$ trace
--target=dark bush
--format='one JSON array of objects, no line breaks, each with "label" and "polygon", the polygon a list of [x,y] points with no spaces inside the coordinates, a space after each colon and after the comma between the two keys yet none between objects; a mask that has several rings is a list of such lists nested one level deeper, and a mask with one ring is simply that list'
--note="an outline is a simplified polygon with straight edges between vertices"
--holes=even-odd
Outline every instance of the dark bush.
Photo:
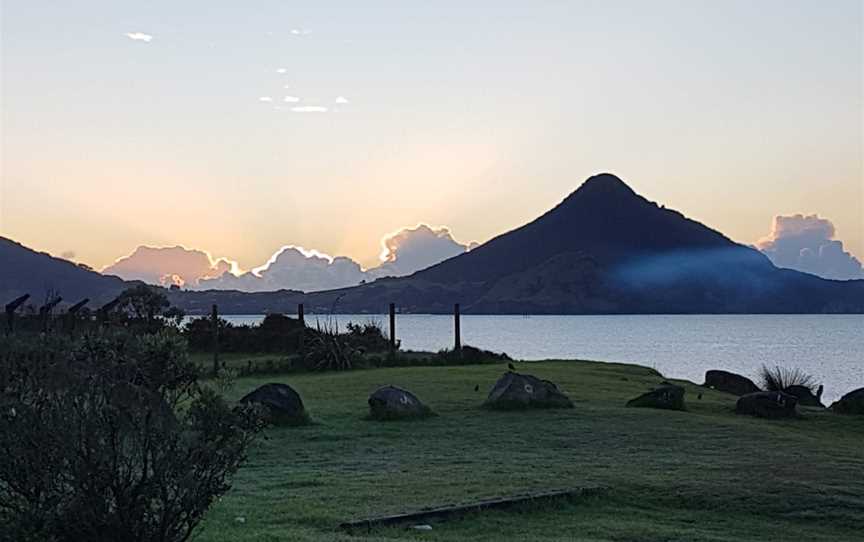
[{"label": "dark bush", "polygon": [[[389,340],[385,335],[379,323],[370,321],[363,324],[347,323],[347,332],[342,335],[345,341],[355,348],[361,350],[365,353],[375,353],[387,352],[390,348],[390,344]],[[398,349],[400,345],[400,341],[396,340],[396,348]]]},{"label": "dark bush", "polygon": [[165,332],[149,335],[110,331],[80,338],[25,336],[0,340],[0,531],[10,540],[64,542],[80,541],[105,542],[111,541],[172,542],[188,540],[212,502],[229,488],[229,479],[245,458],[247,448],[262,427],[260,412],[253,407],[229,407],[213,390],[199,384],[198,368],[186,359],[184,342],[176,334]]},{"label": "dark bush", "polygon": [[469,364],[492,363],[506,361],[512,361],[510,357],[505,353],[497,353],[467,345],[463,345],[460,352],[453,349],[440,350],[436,357],[445,364]]},{"label": "dark bush", "polygon": [[[222,319],[218,319],[219,346],[220,352],[294,353],[298,353],[303,345],[303,335],[309,331],[299,320],[278,314],[269,314],[259,325],[234,325]],[[213,344],[213,333],[212,320],[208,317],[201,317],[187,322],[183,332],[189,343],[190,349],[194,351],[211,351]]]}]

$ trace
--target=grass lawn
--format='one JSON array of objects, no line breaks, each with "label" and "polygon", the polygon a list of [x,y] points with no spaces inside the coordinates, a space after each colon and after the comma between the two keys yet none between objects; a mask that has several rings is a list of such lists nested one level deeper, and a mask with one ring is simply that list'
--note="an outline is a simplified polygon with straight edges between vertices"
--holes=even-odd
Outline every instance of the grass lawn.
[{"label": "grass lawn", "polygon": [[[805,409],[803,420],[771,421],[738,416],[731,412],[736,397],[686,384],[688,413],[622,407],[625,401],[663,380],[650,369],[628,365],[570,361],[519,363],[519,370],[557,383],[575,401],[575,409],[496,413],[479,408],[493,382],[506,370],[504,365],[399,368],[239,379],[230,394],[234,399],[265,382],[286,382],[299,391],[317,424],[298,428],[271,428],[255,446],[248,461],[235,478],[234,489],[209,512],[198,540],[218,542],[305,540],[597,540],[630,541],[861,540],[864,515],[864,419]],[[336,529],[340,521],[529,492],[591,485],[609,486],[608,494],[578,501],[471,514],[460,519],[433,524],[433,530],[421,532],[392,527],[348,535]],[[376,422],[364,420],[368,394],[385,383],[409,388],[440,415],[416,422]]]}]

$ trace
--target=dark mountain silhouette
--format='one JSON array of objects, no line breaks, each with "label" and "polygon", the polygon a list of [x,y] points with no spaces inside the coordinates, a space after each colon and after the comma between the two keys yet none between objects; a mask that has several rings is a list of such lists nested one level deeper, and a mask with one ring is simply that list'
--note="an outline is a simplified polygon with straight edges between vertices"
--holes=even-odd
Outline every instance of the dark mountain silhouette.
[{"label": "dark mountain silhouette", "polygon": [[[718,232],[640,196],[613,174],[594,175],[560,204],[531,223],[501,235],[476,248],[407,277],[382,279],[355,287],[308,294],[287,290],[255,294],[232,291],[170,291],[172,302],[192,313],[206,313],[212,304],[218,304],[222,313],[249,314],[268,312],[293,312],[301,301],[310,312],[384,312],[388,303],[394,302],[405,312],[449,313],[458,301],[465,313],[615,314],[620,313],[864,313],[864,281],[831,281],[796,271],[776,268],[757,250],[734,242]],[[5,240],[0,245],[0,293],[6,298],[50,286],[68,298],[88,296],[105,300],[127,285],[115,277],[106,277]],[[8,253],[16,258],[14,266],[5,265]]]},{"label": "dark mountain silhouette", "polygon": [[610,173],[593,176],[557,206],[529,224],[494,238],[473,250],[403,278],[377,281],[369,285],[306,296],[322,306],[339,296],[341,309],[378,311],[391,300],[411,312],[448,312],[457,301],[467,313],[789,313],[864,312],[864,281],[831,281],[795,271],[778,269],[759,251],[735,242],[700,223],[639,196],[621,180]]},{"label": "dark mountain silhouette", "polygon": [[64,298],[64,305],[76,302],[86,297],[90,298],[92,302],[89,306],[95,306],[100,302],[107,302],[131,285],[116,277],[104,275],[64,259],[56,258],[46,253],[37,252],[7,238],[0,236],[0,305],[4,305],[13,299],[24,294],[30,294],[31,298],[28,303],[37,306],[44,302],[46,295],[51,291],[56,292]]},{"label": "dark mountain silhouette", "polygon": [[557,206],[529,224],[495,238],[462,257],[453,258],[414,275],[435,282],[493,280],[540,265],[554,256],[570,252],[580,252],[589,255],[601,266],[615,266],[651,255],[676,251],[700,251],[736,248],[755,262],[770,265],[767,259],[757,252],[736,244],[721,234],[674,211],[660,207],[638,195],[615,175],[601,174],[592,177]]}]

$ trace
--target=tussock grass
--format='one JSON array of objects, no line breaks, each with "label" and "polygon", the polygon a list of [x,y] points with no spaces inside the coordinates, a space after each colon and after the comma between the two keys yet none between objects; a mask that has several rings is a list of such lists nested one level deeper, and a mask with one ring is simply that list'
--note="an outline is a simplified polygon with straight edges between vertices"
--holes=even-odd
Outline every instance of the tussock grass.
[{"label": "tussock grass", "polygon": [[806,388],[815,394],[816,393],[817,383],[812,375],[806,373],[800,369],[796,368],[786,368],[778,366],[771,367],[764,365],[759,369],[759,376],[763,389],[767,391],[783,391],[792,386],[801,386]]}]

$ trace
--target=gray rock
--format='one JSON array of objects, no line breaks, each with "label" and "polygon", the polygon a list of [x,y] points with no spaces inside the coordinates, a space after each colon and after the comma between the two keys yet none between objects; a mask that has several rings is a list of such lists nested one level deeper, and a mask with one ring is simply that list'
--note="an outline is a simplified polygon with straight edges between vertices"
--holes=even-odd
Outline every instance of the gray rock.
[{"label": "gray rock", "polygon": [[797,407],[798,400],[795,396],[780,392],[763,391],[742,396],[736,404],[736,413],[766,418],[785,418],[794,417],[798,416]]},{"label": "gray rock", "polygon": [[295,425],[307,423],[309,418],[299,394],[288,385],[279,383],[268,383],[254,390],[240,399],[240,403],[251,403],[260,404],[266,407],[268,421],[276,425]]},{"label": "gray rock", "polygon": [[368,402],[370,410],[370,418],[380,420],[388,420],[420,418],[432,415],[432,411],[418,399],[415,395],[408,391],[394,386],[386,386],[378,389],[370,395]]},{"label": "gray rock", "polygon": [[843,414],[864,415],[864,388],[859,388],[844,395],[837,401],[832,404],[831,409],[836,413]]},{"label": "gray rock", "polygon": [[629,401],[626,406],[631,407],[654,408],[658,409],[679,410],[685,410],[684,399],[685,391],[683,387],[664,382],[660,386]]},{"label": "gray rock", "polygon": [[820,400],[822,387],[820,386],[818,395],[814,395],[810,387],[798,385],[792,385],[783,390],[784,393],[795,396],[798,400],[798,404],[802,406],[824,407]]},{"label": "gray rock", "polygon": [[507,372],[496,382],[483,405],[489,408],[505,410],[512,409],[543,408],[572,408],[574,403],[552,382],[539,379],[531,375]]},{"label": "gray rock", "polygon": [[759,387],[750,379],[738,374],[721,370],[708,370],[705,375],[705,381],[704,386],[720,391],[729,393],[740,396],[761,391]]}]

